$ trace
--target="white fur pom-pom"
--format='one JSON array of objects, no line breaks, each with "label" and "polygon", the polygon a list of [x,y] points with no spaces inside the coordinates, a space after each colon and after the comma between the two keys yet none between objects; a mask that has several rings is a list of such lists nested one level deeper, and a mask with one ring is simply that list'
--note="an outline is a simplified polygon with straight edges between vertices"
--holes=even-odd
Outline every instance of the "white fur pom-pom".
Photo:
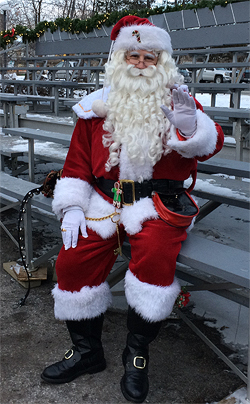
[{"label": "white fur pom-pom", "polygon": [[92,110],[97,116],[102,118],[106,117],[107,113],[107,108],[103,100],[99,99],[94,101],[93,100],[92,106]]}]

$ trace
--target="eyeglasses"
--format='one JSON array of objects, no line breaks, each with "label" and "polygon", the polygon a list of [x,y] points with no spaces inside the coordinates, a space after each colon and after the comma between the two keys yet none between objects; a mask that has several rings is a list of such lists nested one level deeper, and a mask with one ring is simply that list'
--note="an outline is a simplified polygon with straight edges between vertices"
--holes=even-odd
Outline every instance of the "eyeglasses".
[{"label": "eyeglasses", "polygon": [[145,66],[154,65],[156,65],[158,60],[158,56],[151,54],[140,55],[139,53],[129,53],[131,54],[127,54],[126,59],[130,64],[137,65],[141,62],[143,62]]}]

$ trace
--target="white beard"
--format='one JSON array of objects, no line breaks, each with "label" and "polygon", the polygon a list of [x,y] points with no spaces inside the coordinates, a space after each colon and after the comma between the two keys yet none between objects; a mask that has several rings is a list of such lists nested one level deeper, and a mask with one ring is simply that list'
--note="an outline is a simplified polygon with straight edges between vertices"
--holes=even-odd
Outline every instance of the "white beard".
[{"label": "white beard", "polygon": [[103,135],[103,143],[105,147],[109,147],[110,156],[106,166],[106,171],[119,164],[121,144],[126,151],[128,158],[133,166],[138,166],[149,165],[153,167],[163,154],[169,152],[167,145],[170,124],[160,108],[162,104],[170,106],[170,90],[165,86],[169,82],[169,78],[162,65],[150,66],[144,69],[137,69],[132,65],[128,65],[124,60],[124,53],[123,59],[114,65],[107,66],[106,71],[107,80],[111,87],[107,103],[108,114],[104,126],[104,130],[109,133]]}]

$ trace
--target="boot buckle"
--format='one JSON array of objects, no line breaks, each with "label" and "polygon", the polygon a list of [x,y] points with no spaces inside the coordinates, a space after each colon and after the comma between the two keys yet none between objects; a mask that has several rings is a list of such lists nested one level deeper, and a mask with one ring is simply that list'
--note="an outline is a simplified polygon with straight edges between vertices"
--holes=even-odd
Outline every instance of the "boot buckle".
[{"label": "boot buckle", "polygon": [[[144,357],[140,356],[135,356],[133,359],[133,366],[138,369],[144,369],[146,366],[146,359]],[[141,365],[137,364],[137,360],[139,360],[137,359],[142,360],[142,364]]]},{"label": "boot buckle", "polygon": [[67,360],[71,358],[74,354],[74,353],[73,349],[69,349],[68,352],[67,350],[64,356],[65,359]]}]

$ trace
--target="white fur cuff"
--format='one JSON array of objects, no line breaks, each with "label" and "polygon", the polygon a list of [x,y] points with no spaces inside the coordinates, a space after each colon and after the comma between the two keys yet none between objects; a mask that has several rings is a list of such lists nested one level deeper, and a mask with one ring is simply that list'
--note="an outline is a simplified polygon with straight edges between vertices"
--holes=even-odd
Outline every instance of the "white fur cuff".
[{"label": "white fur cuff", "polygon": [[53,212],[57,215],[59,219],[63,217],[62,210],[70,206],[80,206],[85,213],[89,205],[90,196],[93,190],[92,186],[88,183],[78,178],[73,178],[65,177],[59,180],[58,179],[54,192],[54,198],[52,202],[52,206]]},{"label": "white fur cuff", "polygon": [[101,314],[105,312],[112,303],[112,296],[107,282],[100,284],[102,285],[91,287],[85,286],[78,292],[63,291],[56,285],[53,290],[52,293],[55,302],[54,309],[55,317],[60,320],[76,320],[89,319],[97,317]]},{"label": "white fur cuff", "polygon": [[127,301],[130,306],[143,318],[148,321],[153,322],[164,320],[168,316],[171,314],[175,301],[181,289],[178,280],[175,278],[174,282],[170,286],[166,286],[166,287],[148,284],[148,283],[139,281],[132,273],[130,270],[128,270],[125,277],[125,292]]},{"label": "white fur cuff", "polygon": [[171,136],[168,142],[169,147],[177,152],[181,155],[186,158],[192,158],[196,156],[200,157],[209,155],[215,151],[217,140],[217,132],[214,121],[209,118],[206,114],[199,110],[197,110],[197,129],[195,134],[191,138],[187,138],[183,141],[180,141],[177,136],[175,127],[171,126],[170,135]]}]

